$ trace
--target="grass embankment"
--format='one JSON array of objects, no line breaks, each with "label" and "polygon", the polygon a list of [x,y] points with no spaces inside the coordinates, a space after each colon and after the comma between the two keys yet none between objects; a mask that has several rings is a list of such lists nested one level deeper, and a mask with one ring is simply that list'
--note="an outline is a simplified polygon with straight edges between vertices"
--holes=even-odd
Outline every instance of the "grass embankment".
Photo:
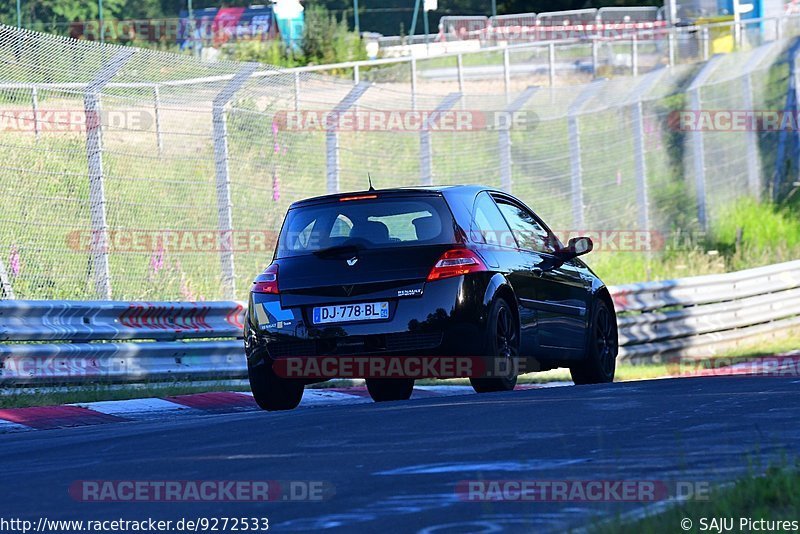
[{"label": "grass embankment", "polygon": [[[786,532],[797,531],[798,519],[797,512],[800,508],[800,464],[796,463],[792,467],[769,467],[764,474],[752,474],[738,479],[733,486],[721,487],[712,490],[707,500],[683,501],[662,513],[627,523],[621,518],[597,527],[593,531],[605,534],[642,534],[670,532],[699,532],[703,531],[750,532],[760,531],[775,532]],[[733,523],[726,523],[726,529],[708,528],[714,519],[719,527],[723,518]],[[788,520],[788,524],[774,524]]]}]

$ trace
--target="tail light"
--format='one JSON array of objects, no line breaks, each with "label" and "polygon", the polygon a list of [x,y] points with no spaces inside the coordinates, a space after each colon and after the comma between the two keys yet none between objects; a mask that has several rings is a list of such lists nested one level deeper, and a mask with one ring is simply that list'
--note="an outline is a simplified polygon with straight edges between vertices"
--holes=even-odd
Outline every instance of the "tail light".
[{"label": "tail light", "polygon": [[439,259],[428,274],[427,281],[433,281],[475,272],[486,271],[486,266],[477,254],[471,250],[466,248],[454,248],[444,253]]},{"label": "tail light", "polygon": [[250,292],[256,293],[279,294],[278,285],[278,264],[271,264],[265,271],[256,277]]}]

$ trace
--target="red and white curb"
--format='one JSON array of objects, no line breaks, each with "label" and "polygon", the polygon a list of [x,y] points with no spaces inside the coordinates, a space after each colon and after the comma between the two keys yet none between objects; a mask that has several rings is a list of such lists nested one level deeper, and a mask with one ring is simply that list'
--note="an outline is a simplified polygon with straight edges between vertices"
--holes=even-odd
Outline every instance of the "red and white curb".
[{"label": "red and white curb", "polygon": [[[259,410],[250,392],[210,392],[158,398],[147,398],[111,401],[103,401],[52,406],[0,409],[0,433],[63,428],[158,419],[176,416],[243,412]],[[299,408],[345,404],[372,403],[367,390],[363,387],[306,389]],[[419,386],[414,388],[412,399],[472,394],[474,390],[469,386]],[[531,384],[521,385],[516,389],[530,389],[566,385],[570,383],[551,383],[540,385]]]}]

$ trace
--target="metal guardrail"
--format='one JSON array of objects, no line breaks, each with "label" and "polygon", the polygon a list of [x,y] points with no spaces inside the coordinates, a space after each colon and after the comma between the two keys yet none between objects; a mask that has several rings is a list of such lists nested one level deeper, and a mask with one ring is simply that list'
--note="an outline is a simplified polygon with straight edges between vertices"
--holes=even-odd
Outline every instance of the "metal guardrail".
[{"label": "metal guardrail", "polygon": [[[239,302],[203,302],[29,301],[0,300],[0,341],[7,342],[0,345],[0,386],[45,386],[57,384],[79,384],[233,379],[247,376],[241,338],[245,307]],[[769,335],[800,326],[800,260],[732,273],[610,287],[618,315],[621,361],[657,361],[680,357],[713,356],[724,347],[758,336]]]},{"label": "metal guardrail", "polygon": [[618,314],[621,359],[656,361],[680,357],[702,357],[713,356],[725,348],[753,337],[776,333],[800,326],[800,260],[718,275],[708,275],[665,281],[610,287]]}]

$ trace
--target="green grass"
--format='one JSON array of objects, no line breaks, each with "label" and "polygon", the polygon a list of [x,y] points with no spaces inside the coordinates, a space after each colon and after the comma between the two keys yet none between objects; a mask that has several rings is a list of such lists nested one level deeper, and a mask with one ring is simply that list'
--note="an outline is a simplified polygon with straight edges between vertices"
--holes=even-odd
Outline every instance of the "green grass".
[{"label": "green grass", "polygon": [[[772,530],[739,523],[741,518],[749,518],[757,522],[762,519],[766,521],[794,521],[794,525],[788,525],[773,532],[797,531],[798,513],[800,509],[800,462],[792,466],[770,467],[762,474],[754,472],[738,479],[733,486],[719,487],[712,489],[707,500],[691,500],[683,501],[662,513],[631,522],[627,522],[619,518],[609,523],[602,524],[590,530],[605,534],[642,534],[670,532],[701,532],[703,517],[709,524],[712,518],[732,518],[734,522],[732,532],[748,532]],[[690,529],[682,529],[682,522],[687,520],[691,521]]]}]

